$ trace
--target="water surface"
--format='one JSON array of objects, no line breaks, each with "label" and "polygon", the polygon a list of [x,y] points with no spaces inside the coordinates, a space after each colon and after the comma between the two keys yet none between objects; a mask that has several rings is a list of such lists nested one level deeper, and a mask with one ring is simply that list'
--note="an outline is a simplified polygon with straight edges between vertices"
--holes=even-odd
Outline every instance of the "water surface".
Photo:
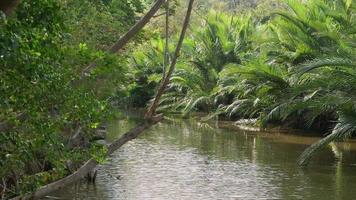
[{"label": "water surface", "polygon": [[[298,156],[308,145],[319,138],[315,138],[293,135],[262,133],[256,133],[218,128],[192,121],[177,121],[175,122],[167,122],[156,125],[137,139],[130,142],[114,153],[107,163],[99,167],[99,173],[95,185],[84,183],[70,186],[51,195],[52,198],[67,199],[95,199],[106,200],[111,199],[126,200],[149,199],[185,199],[189,200],[226,199],[308,199],[312,200],[343,199],[356,199],[356,153],[353,149],[356,145],[349,143],[334,144],[324,150],[317,155],[308,168],[304,169],[298,168],[295,163]],[[126,122],[120,121],[113,123],[110,127],[109,141],[115,139],[136,123],[132,121]]]}]

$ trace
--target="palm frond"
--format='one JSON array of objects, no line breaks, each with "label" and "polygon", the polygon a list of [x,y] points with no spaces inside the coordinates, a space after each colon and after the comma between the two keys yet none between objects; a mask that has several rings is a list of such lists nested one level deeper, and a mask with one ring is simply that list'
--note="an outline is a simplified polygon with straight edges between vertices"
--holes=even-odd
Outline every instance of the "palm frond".
[{"label": "palm frond", "polygon": [[328,58],[326,59],[316,59],[310,62],[309,62],[299,69],[298,68],[298,73],[300,74],[304,74],[316,69],[323,67],[356,67],[356,62],[352,60],[345,58]]},{"label": "palm frond", "polygon": [[356,129],[356,112],[348,107],[348,109],[339,113],[339,119],[331,134],[328,135],[322,139],[308,147],[301,155],[298,160],[298,165],[303,166],[307,165],[310,160],[315,153],[330,143],[330,142],[339,140],[343,140],[350,137],[355,133]]}]

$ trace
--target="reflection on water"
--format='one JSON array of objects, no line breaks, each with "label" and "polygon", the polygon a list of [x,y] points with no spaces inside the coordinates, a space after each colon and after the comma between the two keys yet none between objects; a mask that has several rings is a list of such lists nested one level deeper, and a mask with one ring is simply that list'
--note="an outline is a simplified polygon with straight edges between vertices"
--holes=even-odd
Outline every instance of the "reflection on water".
[{"label": "reflection on water", "polygon": [[[155,126],[139,138],[128,143],[114,154],[105,165],[101,165],[96,185],[90,185],[86,183],[70,186],[50,196],[62,199],[133,199],[203,199],[308,199],[312,200],[339,199],[353,199],[356,195],[356,166],[354,166],[356,153],[351,151],[353,144],[332,145],[320,153],[306,170],[297,168],[295,163],[298,156],[315,138],[302,137],[290,135],[264,134],[266,133],[253,134],[241,131],[214,128],[200,125],[195,122],[181,121],[163,123]],[[114,139],[134,124],[118,122],[112,124],[110,138]]]}]

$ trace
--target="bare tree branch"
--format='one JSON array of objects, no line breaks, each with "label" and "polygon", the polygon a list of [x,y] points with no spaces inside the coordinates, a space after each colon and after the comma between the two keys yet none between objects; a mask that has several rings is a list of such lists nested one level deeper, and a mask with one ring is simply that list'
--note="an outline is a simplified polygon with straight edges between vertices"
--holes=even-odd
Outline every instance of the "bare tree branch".
[{"label": "bare tree branch", "polygon": [[[163,120],[163,115],[154,116],[155,111],[158,105],[159,100],[169,82],[169,80],[174,71],[175,67],[179,54],[185,35],[186,31],[188,27],[193,6],[194,0],[189,0],[189,3],[183,26],[177,46],[168,72],[158,90],[155,97],[154,101],[152,105],[148,110],[145,116],[145,122],[133,128],[111,144],[108,148],[107,156],[109,156],[127,142],[137,137],[145,130],[149,128],[153,125]],[[84,177],[89,173],[96,167],[98,163],[95,159],[90,159],[81,167],[77,171],[70,175],[64,178],[57,181],[44,186],[35,191],[34,193],[23,196],[19,196],[12,199],[13,200],[36,199],[44,196],[50,193],[62,188],[67,185],[71,184],[78,181]]]},{"label": "bare tree branch", "polygon": [[[113,53],[117,52],[123,48],[139,31],[143,29],[143,28],[150,20],[159,9],[161,6],[166,0],[157,0],[151,8],[135,25],[130,28],[130,30],[123,35],[108,51],[108,52]],[[88,65],[82,72],[81,77],[85,76],[86,74],[90,73],[91,70],[96,67],[97,63],[97,59],[95,61]]]},{"label": "bare tree branch", "polygon": [[154,116],[156,110],[159,105],[159,101],[165,90],[173,73],[174,72],[176,63],[179,56],[180,50],[182,46],[185,35],[186,32],[189,24],[191,13],[193,8],[194,0],[189,0],[188,8],[187,11],[183,25],[179,40],[174,54],[171,62],[169,70],[167,74],[161,83],[158,89],[155,97],[145,116],[145,119],[149,119],[153,116]]}]

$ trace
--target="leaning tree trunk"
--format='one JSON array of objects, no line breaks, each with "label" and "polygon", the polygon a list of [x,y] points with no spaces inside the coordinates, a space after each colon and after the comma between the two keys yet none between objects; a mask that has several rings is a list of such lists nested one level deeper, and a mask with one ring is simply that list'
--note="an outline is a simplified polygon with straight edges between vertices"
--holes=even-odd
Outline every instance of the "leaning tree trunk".
[{"label": "leaning tree trunk", "polygon": [[175,69],[175,65],[176,65],[178,57],[179,57],[180,50],[182,46],[185,35],[186,32],[189,24],[191,13],[193,6],[194,0],[190,0],[188,6],[187,13],[184,21],[183,26],[178,43],[174,54],[171,62],[169,70],[167,74],[163,80],[162,80],[159,88],[158,89],[155,97],[145,116],[146,119],[150,119],[154,114],[156,110],[159,105],[159,101],[165,90]]},{"label": "leaning tree trunk", "polygon": [[[109,156],[127,142],[138,137],[143,131],[149,128],[153,125],[159,122],[163,119],[163,115],[154,115],[155,112],[158,105],[159,100],[168,84],[170,78],[173,73],[185,35],[187,28],[189,24],[191,14],[194,0],[189,0],[189,3],[183,26],[180,37],[175,52],[169,71],[162,82],[155,96],[153,103],[149,108],[145,116],[145,122],[137,126],[126,133],[117,140],[112,143],[108,148],[107,156]],[[12,199],[13,200],[33,199],[37,199],[42,197],[48,194],[78,181],[84,177],[89,173],[96,167],[98,163],[95,159],[90,159],[81,167],[77,171],[70,175],[66,177],[55,182],[49,184],[40,188],[31,194],[23,196],[19,196]]]},{"label": "leaning tree trunk", "polygon": [[[161,6],[166,0],[157,0],[153,6],[151,8],[135,25],[125,34],[108,50],[108,52],[113,53],[117,52],[123,48],[139,31],[143,29],[143,28],[150,20],[159,9]],[[88,65],[82,72],[82,77],[87,74],[90,73],[91,70],[96,67],[96,59],[95,61]]]},{"label": "leaning tree trunk", "polygon": [[[64,187],[78,181],[84,177],[94,169],[98,164],[96,160],[92,158],[83,165],[75,172],[68,176],[64,178],[44,186],[36,190],[34,193],[23,196],[19,196],[10,200],[37,199]],[[127,142],[139,136],[142,132],[163,119],[161,115],[157,117],[153,118],[149,121],[147,121],[142,124],[137,126],[126,133],[121,137],[110,145],[108,148],[107,156],[110,156],[114,151],[118,149]]]},{"label": "leaning tree trunk", "polygon": [[169,0],[167,0],[166,3],[165,23],[165,41],[164,58],[163,68],[162,77],[162,81],[165,78],[167,66],[169,65],[169,14],[170,16],[169,7]]}]

